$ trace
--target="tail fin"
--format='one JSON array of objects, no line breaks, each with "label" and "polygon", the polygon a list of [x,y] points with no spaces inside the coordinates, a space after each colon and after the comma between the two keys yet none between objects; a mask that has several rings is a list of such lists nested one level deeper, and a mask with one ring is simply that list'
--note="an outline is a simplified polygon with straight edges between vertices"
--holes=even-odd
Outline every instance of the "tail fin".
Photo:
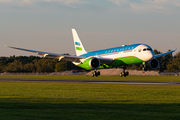
[{"label": "tail fin", "polygon": [[87,53],[83,46],[83,44],[81,42],[75,29],[72,29],[73,38],[74,40],[74,44],[77,57],[78,56],[82,55],[83,54]]}]

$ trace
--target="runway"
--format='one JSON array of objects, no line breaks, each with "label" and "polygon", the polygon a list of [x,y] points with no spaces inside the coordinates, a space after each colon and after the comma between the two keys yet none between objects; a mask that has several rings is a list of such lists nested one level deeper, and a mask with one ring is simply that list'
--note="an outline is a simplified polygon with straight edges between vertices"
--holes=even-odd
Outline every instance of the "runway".
[{"label": "runway", "polygon": [[140,85],[180,85],[180,82],[167,82],[151,81],[112,81],[108,80],[110,81],[104,80],[60,80],[44,79],[14,79],[0,78],[0,83],[1,81],[12,82],[51,82],[66,83],[86,83],[101,84],[131,84],[135,85],[133,84]]}]

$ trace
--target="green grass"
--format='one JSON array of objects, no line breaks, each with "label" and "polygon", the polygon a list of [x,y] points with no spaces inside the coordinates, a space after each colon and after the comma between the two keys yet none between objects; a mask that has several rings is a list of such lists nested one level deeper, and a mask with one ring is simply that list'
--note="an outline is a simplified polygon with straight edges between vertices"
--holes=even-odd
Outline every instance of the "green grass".
[{"label": "green grass", "polygon": [[20,82],[0,82],[0,119],[3,120],[25,120],[23,119],[29,120],[34,119],[32,120],[59,119],[68,120],[72,119],[81,120],[107,120],[111,119],[112,120],[123,119],[130,120],[134,119],[141,120],[148,119],[146,120],[158,119],[169,120],[167,119],[180,120],[180,86],[176,85],[125,85],[103,84],[93,84],[71,83],[52,83]]},{"label": "green grass", "polygon": [[117,80],[134,81],[180,81],[180,76],[130,76],[126,77],[114,76],[103,76],[95,77],[79,75],[0,75],[0,78],[10,78],[31,79],[60,79],[69,80],[67,79],[72,80]]}]

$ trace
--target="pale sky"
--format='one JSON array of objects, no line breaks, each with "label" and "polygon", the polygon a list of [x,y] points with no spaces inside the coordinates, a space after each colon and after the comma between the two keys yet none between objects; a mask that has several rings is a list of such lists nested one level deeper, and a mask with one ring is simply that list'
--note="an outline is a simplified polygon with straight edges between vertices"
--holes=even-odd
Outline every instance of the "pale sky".
[{"label": "pale sky", "polygon": [[76,29],[81,40],[86,50],[89,51],[120,46],[125,44],[142,43],[150,45],[154,49],[156,49],[162,52],[166,52],[170,49],[178,48],[176,53],[180,51],[180,0],[0,0],[0,56],[10,56],[14,55],[19,56],[19,55],[28,56],[37,54],[24,52],[4,47],[6,45],[30,49],[49,52],[62,54],[67,53],[75,55],[71,30],[72,28]]}]

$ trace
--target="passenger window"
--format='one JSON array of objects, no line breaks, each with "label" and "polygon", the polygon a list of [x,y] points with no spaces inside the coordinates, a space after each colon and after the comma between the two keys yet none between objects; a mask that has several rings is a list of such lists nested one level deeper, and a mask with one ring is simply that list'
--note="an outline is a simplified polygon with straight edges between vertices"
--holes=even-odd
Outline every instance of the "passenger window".
[{"label": "passenger window", "polygon": [[141,52],[141,49],[137,50],[140,52]]}]

